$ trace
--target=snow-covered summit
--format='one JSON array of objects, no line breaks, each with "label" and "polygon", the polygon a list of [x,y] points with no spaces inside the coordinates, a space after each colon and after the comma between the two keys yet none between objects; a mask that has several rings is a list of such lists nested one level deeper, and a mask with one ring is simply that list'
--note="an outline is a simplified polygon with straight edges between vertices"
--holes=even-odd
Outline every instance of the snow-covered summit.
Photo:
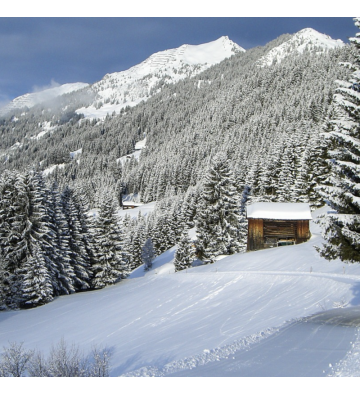
[{"label": "snow-covered summit", "polygon": [[226,35],[216,40],[208,43],[197,45],[193,45],[185,44],[177,48],[167,50],[155,53],[141,63],[130,68],[124,71],[106,74],[102,80],[93,84],[91,88],[98,94],[99,99],[94,105],[84,108],[79,109],[78,112],[90,118],[96,117],[101,118],[114,111],[118,111],[123,107],[135,105],[141,101],[147,99],[160,90],[159,82],[165,80],[169,83],[174,83],[187,77],[193,76],[203,71],[209,67],[220,62],[226,58],[230,57],[236,53],[245,51],[244,49],[232,41]]},{"label": "snow-covered summit", "polygon": [[9,103],[7,105],[0,109],[0,115],[3,115],[11,111],[16,109],[20,109],[26,107],[31,108],[37,104],[45,102],[59,96],[80,90],[90,85],[86,83],[76,82],[78,83],[69,83],[52,87],[47,89],[42,90],[32,93],[27,93],[16,98]]},{"label": "snow-covered summit", "polygon": [[177,48],[155,53],[143,62],[130,70],[135,69],[147,73],[152,69],[157,69],[173,65],[178,65],[182,63],[190,65],[207,64],[212,65],[218,63],[224,59],[231,56],[235,53],[240,52],[244,52],[245,50],[230,40],[228,36],[223,36],[216,40],[208,43],[197,45],[193,45],[185,44]]},{"label": "snow-covered summit", "polygon": [[289,40],[274,48],[266,55],[259,60],[258,64],[262,66],[269,66],[274,63],[282,61],[285,57],[294,52],[302,53],[307,50],[309,51],[322,52],[339,47],[341,47],[345,45],[343,41],[339,39],[335,40],[329,36],[321,33],[311,28],[305,28],[294,34]]}]

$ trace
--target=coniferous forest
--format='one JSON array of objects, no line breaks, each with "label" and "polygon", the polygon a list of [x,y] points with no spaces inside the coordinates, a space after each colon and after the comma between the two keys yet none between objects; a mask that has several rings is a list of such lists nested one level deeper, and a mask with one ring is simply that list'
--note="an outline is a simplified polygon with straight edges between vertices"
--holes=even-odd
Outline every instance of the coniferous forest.
[{"label": "coniferous forest", "polygon": [[[148,271],[153,258],[177,244],[175,270],[185,270],[195,258],[210,265],[218,255],[245,252],[247,235],[246,205],[255,202],[309,202],[313,209],[328,203],[335,213],[321,219],[328,244],[319,252],[328,259],[340,258],[349,263],[360,262],[360,87],[360,38],[358,33],[346,46],[325,51],[309,50],[291,52],[281,61],[267,65],[260,61],[272,49],[289,40],[290,35],[284,35],[264,46],[241,52],[193,77],[171,84],[163,80],[160,91],[146,101],[100,119],[89,120],[74,111],[95,98],[85,90],[80,94],[67,94],[52,102],[16,111],[0,118],[0,309],[9,309],[35,307],[49,302],[57,296],[101,288],[126,278],[129,272],[143,264]],[[124,195],[135,194],[142,203],[157,202],[152,214],[118,217]],[[136,143],[147,138],[138,160],[133,155]],[[195,227],[197,236],[195,246],[188,236],[188,230]],[[45,124],[49,126],[50,133],[38,137]],[[360,18],[355,18],[355,30],[360,27]],[[89,215],[95,208],[98,215]]]}]

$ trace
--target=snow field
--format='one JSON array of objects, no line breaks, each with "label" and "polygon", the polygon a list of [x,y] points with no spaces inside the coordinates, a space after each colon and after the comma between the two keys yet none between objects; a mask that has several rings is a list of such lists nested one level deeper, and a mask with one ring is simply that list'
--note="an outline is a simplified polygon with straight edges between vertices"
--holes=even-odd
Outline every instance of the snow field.
[{"label": "snow field", "polygon": [[231,358],[231,353],[257,342],[273,333],[291,321],[333,308],[339,304],[353,306],[360,305],[360,269],[358,265],[346,265],[345,275],[342,262],[328,262],[318,256],[313,245],[322,241],[316,225],[312,224],[313,239],[304,244],[229,256],[211,265],[201,266],[175,273],[172,261],[176,246],[156,258],[152,269],[145,273],[140,266],[125,280],[101,290],[60,297],[48,304],[32,310],[4,312],[0,313],[0,347],[8,345],[9,341],[24,342],[24,347],[38,349],[46,352],[63,337],[67,342],[77,344],[86,352],[94,345],[112,347],[111,376],[163,375],[223,358]]}]

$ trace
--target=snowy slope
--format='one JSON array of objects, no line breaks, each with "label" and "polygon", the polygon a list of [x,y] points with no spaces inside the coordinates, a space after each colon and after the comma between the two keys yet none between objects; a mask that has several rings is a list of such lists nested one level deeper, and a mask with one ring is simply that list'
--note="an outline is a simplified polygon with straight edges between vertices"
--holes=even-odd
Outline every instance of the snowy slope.
[{"label": "snowy slope", "polygon": [[161,80],[165,79],[167,83],[173,83],[190,76],[193,76],[203,71],[214,64],[218,63],[234,54],[245,50],[230,40],[226,35],[212,42],[198,45],[183,45],[177,48],[163,51],[154,54],[141,63],[127,70],[105,75],[102,80],[92,85],[91,89],[93,89],[100,97],[95,105],[78,109],[77,113],[82,113],[88,118],[102,118],[114,111],[118,112],[122,108],[135,105],[151,96],[160,89],[157,85]]},{"label": "snowy slope", "polygon": [[77,82],[79,83],[69,83],[36,92],[23,95],[16,98],[5,106],[0,109],[0,116],[12,111],[12,110],[19,109],[26,107],[30,108],[37,104],[45,102],[59,96],[76,91],[80,90],[90,85],[86,83]]},{"label": "snowy slope", "polygon": [[[258,344],[261,350],[262,339],[269,338],[294,320],[337,307],[360,305],[360,265],[346,265],[339,261],[329,262],[319,257],[313,246],[323,242],[317,227],[313,222],[311,229],[313,235],[310,241],[304,244],[229,256],[213,264],[174,273],[172,261],[175,249],[170,250],[156,259],[152,271],[145,273],[139,267],[129,279],[101,290],[59,297],[49,304],[32,310],[5,312],[0,312],[0,347],[11,341],[24,342],[24,347],[40,349],[46,352],[63,337],[69,343],[74,342],[87,352],[95,344],[112,347],[111,376],[125,375],[136,376],[176,374],[182,370],[202,365],[211,367],[211,361],[236,358],[236,353]],[[352,350],[353,331],[341,342],[345,345],[341,356]],[[294,376],[300,370],[295,359],[293,363]],[[339,360],[331,360],[332,365],[342,366]],[[341,370],[337,369],[337,375],[341,375]]]},{"label": "snowy slope", "polygon": [[346,45],[340,39],[336,40],[333,39],[329,36],[321,33],[311,28],[306,28],[293,35],[289,40],[274,48],[258,61],[259,66],[269,66],[275,63],[282,62],[280,61],[293,52],[303,53],[305,51],[310,51],[321,52]]}]

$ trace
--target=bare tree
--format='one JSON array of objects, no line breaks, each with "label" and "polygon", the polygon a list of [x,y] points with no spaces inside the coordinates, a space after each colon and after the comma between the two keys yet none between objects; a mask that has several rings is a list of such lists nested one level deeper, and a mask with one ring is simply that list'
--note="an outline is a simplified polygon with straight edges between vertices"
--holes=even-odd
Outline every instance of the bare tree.
[{"label": "bare tree", "polygon": [[21,377],[25,374],[29,361],[34,353],[34,350],[25,350],[23,347],[23,343],[9,342],[9,347],[3,347],[4,351],[1,356],[0,369],[0,376],[5,377]]}]

